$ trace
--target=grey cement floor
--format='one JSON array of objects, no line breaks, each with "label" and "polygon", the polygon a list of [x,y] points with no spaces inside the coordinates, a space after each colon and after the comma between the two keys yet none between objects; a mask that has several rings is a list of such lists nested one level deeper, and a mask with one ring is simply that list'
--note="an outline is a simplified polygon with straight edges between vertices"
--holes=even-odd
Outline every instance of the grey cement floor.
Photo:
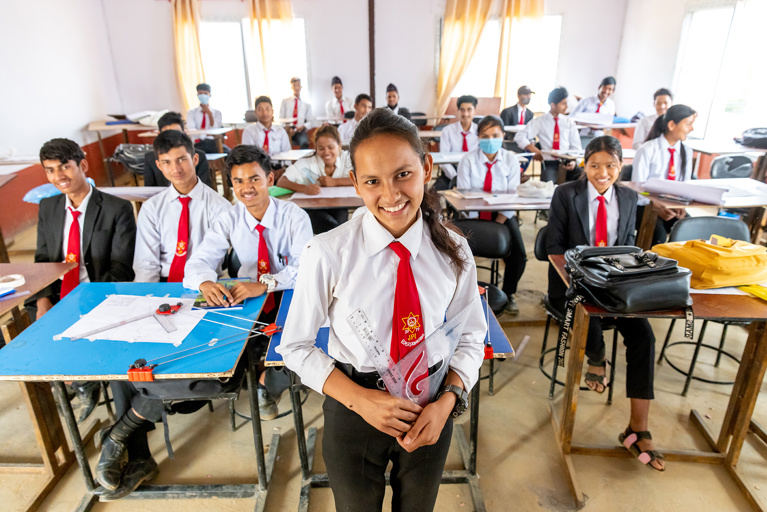
[{"label": "grey cement floor", "polygon": [[[548,381],[537,368],[544,327],[513,327],[504,329],[515,347],[526,334],[531,341],[518,360],[499,363],[494,397],[487,394],[487,381],[482,381],[478,465],[478,472],[488,511],[575,511],[553,434],[549,416]],[[744,511],[751,510],[723,468],[704,464],[668,463],[666,473],[654,472],[631,459],[573,456],[574,464],[586,496],[585,511]],[[168,460],[160,429],[150,435],[150,445],[162,471],[154,483],[255,483],[256,475],[251,426],[244,423],[234,434],[230,430],[226,403],[218,402],[213,413],[204,410],[192,415],[169,418],[176,459]],[[705,442],[688,422],[689,409],[698,409],[717,433],[732,388],[694,382],[686,399],[680,396],[683,378],[664,364],[656,367],[656,399],[652,405],[650,426],[659,449],[706,449]],[[576,443],[617,444],[617,435],[627,426],[629,405],[625,395],[625,359],[621,351],[618,361],[614,404],[606,407],[606,396],[586,391],[580,395],[575,434]],[[300,476],[293,419],[289,416],[262,424],[267,441],[274,432],[281,435],[266,511],[292,511],[297,510]],[[14,383],[0,382],[0,453],[7,459],[35,460],[36,446],[26,408]],[[530,257],[518,298],[521,308],[520,320],[544,320],[540,300],[546,287],[546,264],[535,261],[532,252],[535,231],[532,213],[523,213],[523,231]],[[255,499],[169,501],[127,501],[95,504],[93,511],[246,511],[254,509]],[[738,466],[767,509],[767,448],[749,435]],[[74,466],[49,496],[42,510],[68,512],[76,508],[86,489],[78,469]],[[35,476],[0,474],[0,511],[19,510],[29,493],[41,484]],[[436,511],[472,511],[467,485],[446,485],[441,488]],[[737,366],[727,360],[715,371],[711,354],[705,353],[698,365],[699,374],[733,379]],[[311,392],[304,408],[306,426],[322,429],[321,396]],[[311,490],[310,511],[333,511],[330,489]],[[747,336],[743,328],[730,328],[727,346],[738,355]],[[671,359],[681,365],[688,364],[691,348],[675,348]],[[767,426],[767,406],[763,397],[759,402],[753,419]],[[659,350],[669,322],[653,321]],[[453,446],[446,467],[458,470],[460,463],[457,448]],[[314,462],[314,471],[324,471],[321,449]],[[711,326],[707,335],[718,341],[720,326]],[[92,444],[87,449],[94,468],[98,454]],[[290,409],[286,394],[279,406],[282,411]],[[239,400],[236,407],[247,413],[247,400]],[[562,391],[559,387],[554,404],[560,404]],[[468,428],[467,414],[457,423]],[[673,338],[682,339],[681,326]]]}]

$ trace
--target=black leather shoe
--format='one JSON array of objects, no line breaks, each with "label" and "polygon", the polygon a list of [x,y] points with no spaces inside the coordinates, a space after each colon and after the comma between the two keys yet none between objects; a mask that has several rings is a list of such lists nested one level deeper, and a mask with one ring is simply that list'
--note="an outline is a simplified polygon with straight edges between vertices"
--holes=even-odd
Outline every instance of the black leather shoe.
[{"label": "black leather shoe", "polygon": [[128,457],[126,448],[124,444],[113,440],[108,434],[108,430],[103,433],[101,453],[96,470],[96,477],[100,484],[106,489],[112,491],[116,490],[120,483],[123,470],[128,462]]},{"label": "black leather shoe", "polygon": [[130,461],[123,472],[120,484],[116,490],[112,491],[107,491],[99,494],[99,501],[113,501],[124,497],[136,490],[143,482],[152,480],[160,472],[156,461],[152,458],[144,460]]},{"label": "black leather shoe", "polygon": [[90,415],[98,404],[100,397],[101,388],[99,382],[85,382],[75,384],[74,388],[81,403],[81,412],[77,423],[83,423]]}]

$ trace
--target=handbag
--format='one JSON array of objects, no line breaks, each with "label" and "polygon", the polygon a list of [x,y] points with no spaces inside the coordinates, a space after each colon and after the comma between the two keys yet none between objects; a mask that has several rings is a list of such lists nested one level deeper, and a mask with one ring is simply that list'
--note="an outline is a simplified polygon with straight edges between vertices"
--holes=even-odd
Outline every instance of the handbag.
[{"label": "handbag", "polygon": [[561,325],[557,359],[560,366],[564,366],[564,354],[568,333],[576,304],[584,301],[610,312],[621,313],[633,313],[645,311],[687,308],[685,331],[685,336],[692,340],[692,300],[690,296],[690,281],[692,273],[688,269],[678,266],[676,261],[651,252],[646,252],[635,246],[594,247],[582,245],[565,251],[565,268],[570,276],[570,285],[566,293],[568,303],[564,321]]}]

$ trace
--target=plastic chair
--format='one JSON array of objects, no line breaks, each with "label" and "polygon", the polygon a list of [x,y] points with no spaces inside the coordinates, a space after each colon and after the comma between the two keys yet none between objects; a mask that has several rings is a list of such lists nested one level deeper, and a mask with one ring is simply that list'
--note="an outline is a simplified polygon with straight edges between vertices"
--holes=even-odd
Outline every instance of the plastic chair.
[{"label": "plastic chair", "polygon": [[[724,385],[731,385],[733,381],[717,381],[694,376],[694,370],[701,347],[718,351],[714,366],[718,368],[723,354],[739,363],[739,359],[723,349],[726,337],[728,325],[748,325],[748,323],[721,321],[714,321],[723,324],[722,333],[718,347],[711,345],[704,344],[703,340],[709,320],[703,320],[697,342],[683,341],[668,343],[676,320],[672,319],[658,359],[658,365],[665,360],[672,369],[686,376],[685,384],[681,396],[686,396],[692,379],[711,384]],[[714,234],[737,240],[750,241],[749,227],[743,221],[726,217],[713,216],[711,217],[693,217],[681,219],[673,226],[669,238],[670,242],[684,241],[696,239],[707,239]],[[695,348],[689,369],[686,371],[679,368],[669,361],[665,353],[666,349],[676,345],[694,345]]]},{"label": "plastic chair", "polygon": [[711,179],[744,178],[750,178],[754,169],[754,163],[752,159],[743,155],[721,155],[712,160],[710,168],[710,173]]},{"label": "plastic chair", "polygon": [[244,114],[244,121],[247,122],[255,122],[258,120],[255,113],[255,110],[246,110]]},{"label": "plastic chair", "polygon": [[492,260],[490,266],[477,266],[478,269],[490,270],[491,275],[490,284],[498,288],[501,278],[499,267],[499,260],[507,256],[511,250],[511,237],[504,225],[477,219],[460,219],[452,222],[466,237],[472,253],[475,257],[488,258]]}]

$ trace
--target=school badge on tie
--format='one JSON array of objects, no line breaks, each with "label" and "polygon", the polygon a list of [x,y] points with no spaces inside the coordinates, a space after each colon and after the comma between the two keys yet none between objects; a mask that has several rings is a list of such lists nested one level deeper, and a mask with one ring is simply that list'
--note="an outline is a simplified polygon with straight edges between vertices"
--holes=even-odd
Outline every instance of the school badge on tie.
[{"label": "school badge on tie", "polygon": [[77,257],[74,253],[70,252],[69,252],[66,257],[64,261],[68,263],[77,262]]},{"label": "school badge on tie", "polygon": [[557,132],[555,132],[553,136],[553,143],[559,143],[560,141],[560,134]]},{"label": "school badge on tie", "polygon": [[187,251],[186,243],[183,241],[179,241],[177,242],[176,251],[176,256],[185,256]]},{"label": "school badge on tie", "polygon": [[259,274],[269,273],[268,272],[268,265],[266,261],[267,260],[261,259],[258,262],[258,270]]},{"label": "school badge on tie", "polygon": [[604,247],[606,246],[606,242],[604,240],[600,240],[597,244],[598,247]]},{"label": "school badge on tie", "polygon": [[402,341],[403,345],[410,347],[417,345],[423,336],[421,324],[419,320],[419,315],[410,312],[408,316],[401,319],[403,323],[402,331],[404,338]]},{"label": "school badge on tie", "polygon": [[675,180],[676,175],[675,174],[675,165],[674,167],[673,165],[669,167],[668,176],[668,180]]}]

